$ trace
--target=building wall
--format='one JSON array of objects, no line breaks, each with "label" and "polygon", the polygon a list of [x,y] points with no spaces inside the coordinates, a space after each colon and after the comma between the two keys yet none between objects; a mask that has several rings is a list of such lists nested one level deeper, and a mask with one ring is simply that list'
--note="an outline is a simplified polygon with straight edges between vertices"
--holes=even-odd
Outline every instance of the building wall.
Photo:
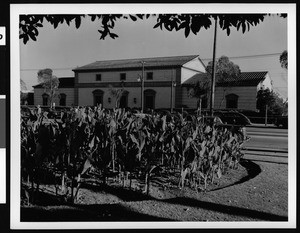
[{"label": "building wall", "polygon": [[256,103],[257,87],[255,86],[239,86],[235,87],[225,87],[227,88],[221,87],[216,87],[215,92],[215,109],[225,109],[226,107],[226,100],[225,96],[232,93],[238,95],[238,109],[256,110]]},{"label": "building wall", "polygon": [[204,73],[206,72],[205,69],[204,65],[201,63],[198,57],[196,57],[196,58],[186,63],[182,66],[181,81],[182,84],[184,82],[193,76],[194,75],[200,72]]},{"label": "building wall", "polygon": [[[238,95],[238,107],[239,109],[256,110],[256,98],[257,90],[256,86],[248,86],[246,87],[240,86],[236,87],[229,87],[224,89],[223,87],[216,87],[215,90],[215,97],[214,108],[217,109],[226,109],[226,100],[225,96],[232,93]],[[182,87],[182,104],[188,108],[196,108],[197,106],[197,98],[189,98],[188,95],[188,91],[186,87]],[[208,108],[210,105],[210,97],[208,92]]]},{"label": "building wall", "polygon": [[182,87],[181,90],[182,106],[182,107],[196,109],[197,107],[197,98],[190,98],[188,95],[188,88],[186,87]]},{"label": "building wall", "polygon": [[[215,109],[226,109],[226,100],[224,96],[233,93],[239,96],[238,101],[238,108],[241,109],[256,110],[256,99],[257,87],[253,86],[251,87],[229,87],[225,89],[225,93],[223,87],[216,87],[215,94]],[[108,87],[104,88],[98,88],[93,87],[91,88],[78,88],[78,97],[79,95],[78,104],[80,106],[89,106],[93,105],[93,91],[97,89],[104,91],[103,102],[105,108],[115,108],[115,99],[110,95]],[[195,109],[197,106],[197,98],[189,98],[187,88],[185,87],[175,86],[177,87],[173,87],[173,107],[179,108],[184,107]],[[170,108],[171,87],[145,87],[145,90],[151,89],[156,91],[155,102],[155,108]],[[128,91],[128,107],[132,108],[136,107],[137,108],[141,107],[141,87],[126,87],[125,90]],[[58,90],[58,94],[62,93],[66,94],[66,105],[70,106],[74,104],[74,88],[61,88]],[[34,88],[34,105],[43,105],[42,96],[44,92],[44,88]],[[55,97],[54,101],[58,107],[59,105],[59,98]],[[181,104],[178,103],[179,95],[181,96]],[[109,97],[111,98],[111,103],[107,102]],[[138,101],[134,104],[134,98]],[[177,96],[174,94],[177,93]],[[208,104],[209,107],[209,101]]]},{"label": "building wall", "polygon": [[[109,108],[114,107],[114,99],[108,104],[109,90],[109,85],[119,88],[123,85],[125,90],[129,91],[128,100],[128,107],[140,107],[141,95],[141,84],[137,82],[138,78],[142,76],[142,66],[140,69],[126,70],[103,71],[99,72],[92,71],[76,72],[75,75],[75,105],[93,105],[94,98],[92,92],[97,89],[104,91],[103,101],[104,103],[104,107]],[[156,93],[155,108],[171,108],[171,87],[173,84],[172,93],[172,103],[173,107],[180,107],[183,105],[182,98],[182,92],[180,84],[194,75],[200,72],[205,72],[205,68],[198,58],[198,57],[184,64],[182,68],[149,68],[145,67],[145,90],[148,88],[153,89]],[[146,80],[147,72],[153,72],[153,80]],[[126,73],[126,80],[122,83],[120,79],[120,73]],[[96,74],[101,74],[101,81],[96,81]],[[137,104],[133,104],[133,98],[137,98]],[[175,82],[177,86],[173,86]]]},{"label": "building wall", "polygon": [[[99,89],[103,91],[104,92],[103,99],[103,107],[106,108],[114,108],[115,106],[115,98],[110,95],[109,88],[79,88],[78,91],[79,101],[78,105],[81,106],[88,106],[93,105],[94,98],[93,95],[93,91]],[[170,108],[170,103],[171,91],[170,87],[163,87],[147,88],[146,86],[145,90],[151,89],[156,91],[155,100],[155,108]],[[128,107],[133,108],[140,108],[141,106],[141,88],[139,87],[129,87],[123,89],[128,92]],[[134,103],[134,102],[134,98],[136,98],[138,102]],[[111,98],[111,103],[108,102],[108,98]]]},{"label": "building wall", "polygon": [[[103,99],[103,104],[105,108],[113,108],[115,105],[115,101],[109,92],[110,86],[116,88],[120,88],[123,86],[125,90],[129,92],[128,97],[128,107],[132,108],[135,107],[141,108],[141,83],[136,80],[142,75],[142,70],[126,70],[122,71],[89,72],[77,72],[75,75],[75,96],[78,96],[78,104],[75,98],[75,103],[80,106],[85,105],[93,105],[94,99],[93,90],[99,89],[104,92]],[[172,82],[180,83],[181,75],[181,69],[176,68],[154,69],[147,69],[145,71],[145,86],[144,90],[151,89],[156,91],[155,102],[155,108],[170,108],[171,104],[171,88]],[[175,106],[175,100],[178,87],[173,87],[172,94],[173,100],[172,102],[174,108]],[[153,72],[153,80],[147,80],[146,78],[147,72]],[[126,73],[126,80],[122,83],[120,80],[120,73]],[[96,81],[96,74],[101,74],[101,81]],[[133,100],[134,98],[138,99],[136,105]],[[109,96],[111,99],[111,103],[108,103]],[[76,79],[78,79],[78,83],[76,83]]]},{"label": "building wall", "polygon": [[[74,105],[74,88],[59,88],[56,95],[64,93],[65,95],[66,93],[66,106],[69,106]],[[43,101],[42,96],[44,93],[44,88],[34,88],[34,105],[43,105]],[[59,106],[59,99],[57,95],[56,97],[54,99],[55,106]]]},{"label": "building wall", "polygon": [[[122,73],[126,73],[126,81],[124,82],[137,82],[137,79],[142,76],[142,68],[139,70],[134,70],[114,71],[92,72],[82,72],[78,73],[78,83],[97,83],[116,82],[120,82],[120,74]],[[147,72],[153,72],[153,78],[152,82],[159,81],[170,81],[172,77],[175,79],[175,75],[174,70],[176,70],[172,68],[168,69],[151,69],[145,68],[144,72],[145,76],[145,81],[147,81],[146,78]],[[96,74],[101,74],[101,81],[96,81]]]}]

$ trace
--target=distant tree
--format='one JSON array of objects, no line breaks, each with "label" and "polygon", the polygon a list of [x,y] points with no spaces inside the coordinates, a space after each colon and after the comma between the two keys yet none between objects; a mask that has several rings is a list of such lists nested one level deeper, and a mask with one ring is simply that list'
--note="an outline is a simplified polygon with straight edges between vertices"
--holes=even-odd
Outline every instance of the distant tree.
[{"label": "distant tree", "polygon": [[20,90],[22,91],[27,90],[26,84],[21,78],[20,80]]},{"label": "distant tree", "polygon": [[28,94],[23,92],[26,90],[27,90],[26,84],[21,78],[20,80],[20,97],[21,103],[22,105],[26,103],[27,95]]},{"label": "distant tree", "polygon": [[110,85],[109,91],[110,95],[114,97],[115,99],[115,108],[119,108],[120,102],[120,100],[124,92],[124,88],[123,87],[118,89],[119,88],[114,88],[114,87]]},{"label": "distant tree", "polygon": [[187,87],[188,91],[188,96],[191,98],[197,98],[197,107],[199,110],[199,114],[201,113],[202,105],[201,107],[202,99],[206,97],[207,97],[208,93],[209,93],[211,81],[211,77],[209,76],[205,76],[203,79],[199,80],[194,84],[190,86]]},{"label": "distant tree", "polygon": [[44,88],[44,92],[49,95],[49,100],[50,100],[49,104],[52,109],[53,107],[53,102],[54,98],[57,94],[57,92],[59,85],[59,81],[57,77],[53,75],[53,73],[52,69],[47,68],[45,69],[39,70],[37,74],[38,82],[41,83]]},{"label": "distant tree", "polygon": [[256,108],[258,109],[261,114],[265,114],[266,108],[266,106],[267,104],[268,114],[275,115],[281,115],[287,112],[287,101],[285,101],[275,92],[267,88],[268,89],[263,89],[258,91],[257,96],[257,103]]},{"label": "distant tree", "polygon": [[[229,59],[227,56],[222,56],[217,60],[215,70],[216,68],[216,83],[218,84],[222,84],[223,90],[223,96],[219,107],[221,106],[225,99],[225,94],[228,87],[236,80],[237,80],[241,73],[239,66],[235,64],[231,61]],[[207,74],[208,72],[211,76],[212,74],[212,69],[213,63],[214,62],[210,61],[207,66],[206,68]]]},{"label": "distant tree", "polygon": [[[138,14],[132,15],[114,14],[70,15],[46,15],[40,14],[38,15],[20,15],[19,30],[19,37],[25,45],[30,39],[36,41],[37,37],[39,34],[39,28],[43,26],[43,22],[46,21],[51,24],[55,28],[57,28],[59,24],[69,24],[75,22],[75,27],[79,28],[81,25],[82,18],[87,18],[93,21],[97,20],[99,24],[100,39],[104,39],[108,36],[113,39],[117,38],[119,36],[112,32],[117,22],[121,19],[129,19],[133,21],[148,19],[151,16],[156,18],[156,23],[152,28],[160,28],[161,30],[165,29],[169,31],[176,31],[183,30],[185,37],[189,36],[191,31],[195,35],[202,29],[209,29],[213,24],[214,19],[218,19],[220,29],[226,31],[229,36],[232,28],[241,29],[243,33],[250,30],[250,27],[255,26],[262,22],[268,14],[151,14]],[[286,18],[288,14],[277,14],[281,17]]]},{"label": "distant tree", "polygon": [[[234,64],[232,61],[231,62],[227,56],[222,56],[217,60],[216,65],[216,82],[222,82],[230,80],[237,79],[239,76],[241,72],[241,71],[238,65]],[[207,64],[206,70],[210,75],[212,72],[212,70],[213,62],[211,61]]]},{"label": "distant tree", "polygon": [[288,69],[288,54],[286,49],[285,52],[284,50],[280,56],[279,60],[282,68],[287,69]]}]

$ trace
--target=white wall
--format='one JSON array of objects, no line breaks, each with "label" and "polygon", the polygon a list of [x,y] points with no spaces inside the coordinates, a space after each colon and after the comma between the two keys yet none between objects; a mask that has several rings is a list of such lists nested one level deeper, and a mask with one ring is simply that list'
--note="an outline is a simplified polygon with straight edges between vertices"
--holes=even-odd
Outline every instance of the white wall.
[{"label": "white wall", "polygon": [[186,63],[182,66],[181,81],[181,83],[185,82],[188,79],[194,75],[200,72],[204,73],[206,72],[205,69],[204,65],[201,63],[198,57],[196,57],[196,58]]},{"label": "white wall", "polygon": [[257,89],[258,90],[260,90],[261,88],[263,89],[267,89],[268,87],[271,91],[273,89],[272,82],[271,78],[270,78],[269,74],[267,74],[264,80],[258,84]]}]

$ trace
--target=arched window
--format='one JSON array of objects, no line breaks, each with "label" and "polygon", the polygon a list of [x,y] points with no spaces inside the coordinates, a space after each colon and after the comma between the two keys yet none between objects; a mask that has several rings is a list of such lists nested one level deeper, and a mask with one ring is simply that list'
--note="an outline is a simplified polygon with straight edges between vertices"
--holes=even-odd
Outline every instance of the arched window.
[{"label": "arched window", "polygon": [[238,95],[231,93],[233,94],[230,94],[226,95],[226,108],[238,108]]},{"label": "arched window", "polygon": [[66,106],[66,94],[62,93],[59,95],[59,105],[62,106]]},{"label": "arched window", "polygon": [[155,91],[151,89],[148,89],[144,91],[144,108],[147,109],[155,109],[155,99],[156,91]]},{"label": "arched window", "polygon": [[102,104],[103,107],[103,98],[104,92],[102,90],[98,89],[96,90],[95,90],[91,93],[93,93],[94,101],[94,106],[96,106],[100,104]]},{"label": "arched window", "polygon": [[42,95],[43,106],[48,106],[48,103],[49,95],[45,93]]}]

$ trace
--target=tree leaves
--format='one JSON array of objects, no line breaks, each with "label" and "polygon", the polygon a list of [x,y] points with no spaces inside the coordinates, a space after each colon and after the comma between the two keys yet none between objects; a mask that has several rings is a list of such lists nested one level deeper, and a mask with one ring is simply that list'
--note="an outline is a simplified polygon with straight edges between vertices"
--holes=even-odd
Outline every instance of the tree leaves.
[{"label": "tree leaves", "polygon": [[117,38],[119,36],[117,34],[113,33],[109,33],[110,37],[113,39]]},{"label": "tree leaves", "polygon": [[288,53],[286,49],[285,51],[283,51],[279,58],[280,63],[282,68],[286,69],[287,71],[288,67]]},{"label": "tree leaves", "polygon": [[[195,36],[202,28],[207,29],[211,27],[212,21],[218,18],[220,27],[222,30],[226,30],[228,37],[231,32],[231,28],[235,28],[239,31],[241,28],[243,34],[253,26],[255,26],[263,21],[267,14],[157,14],[159,15],[152,14],[153,17],[156,17],[157,22],[152,28],[160,28],[161,30],[165,29],[169,31],[174,31],[184,30],[185,37],[189,36],[191,31]],[[45,20],[53,25],[54,29],[58,27],[58,25],[65,23],[68,25],[74,21],[77,30],[81,25],[81,21],[86,15],[21,15],[19,27],[20,31],[19,38],[22,39],[25,45],[30,39],[35,41],[38,34],[38,27],[42,27]],[[117,34],[110,32],[114,28],[116,22],[121,19],[129,19],[136,23],[138,19],[142,20],[147,19],[152,15],[148,14],[125,15],[119,14],[90,14],[89,19],[93,22],[99,19],[99,27],[98,31],[101,35],[99,39],[104,40],[108,36],[113,39],[118,38]],[[279,17],[286,18],[287,14],[278,14]]]},{"label": "tree leaves", "polygon": [[82,17],[79,16],[75,17],[75,25],[77,29],[80,27],[81,23],[81,18]]},{"label": "tree leaves", "polygon": [[256,108],[259,109],[260,113],[266,114],[265,113],[266,109],[266,105],[268,105],[268,112],[271,114],[277,115],[281,115],[285,110],[286,106],[287,107],[284,100],[275,92],[274,91],[267,88],[268,89],[262,89],[257,92],[257,98],[256,96],[257,101],[256,104]]},{"label": "tree leaves", "polygon": [[19,28],[20,30],[19,39],[23,39],[23,43],[26,44],[29,40],[30,39],[34,41],[38,40],[37,39],[36,37],[37,37],[39,33],[37,28],[43,26],[40,22],[41,22],[43,18],[39,16],[35,17],[36,16],[31,16],[21,15],[20,18]]},{"label": "tree leaves", "polygon": [[137,21],[137,18],[135,16],[131,15],[128,16],[132,19],[130,20]]},{"label": "tree leaves", "polygon": [[[234,64],[232,61],[231,62],[227,56],[221,56],[216,63],[216,68],[215,66],[216,71],[216,75],[217,79],[216,82],[219,84],[225,85],[229,85],[236,80],[240,75],[241,71],[238,65]],[[211,74],[212,73],[212,69],[213,63],[214,62],[210,61],[207,66],[206,69],[207,72]]]}]

